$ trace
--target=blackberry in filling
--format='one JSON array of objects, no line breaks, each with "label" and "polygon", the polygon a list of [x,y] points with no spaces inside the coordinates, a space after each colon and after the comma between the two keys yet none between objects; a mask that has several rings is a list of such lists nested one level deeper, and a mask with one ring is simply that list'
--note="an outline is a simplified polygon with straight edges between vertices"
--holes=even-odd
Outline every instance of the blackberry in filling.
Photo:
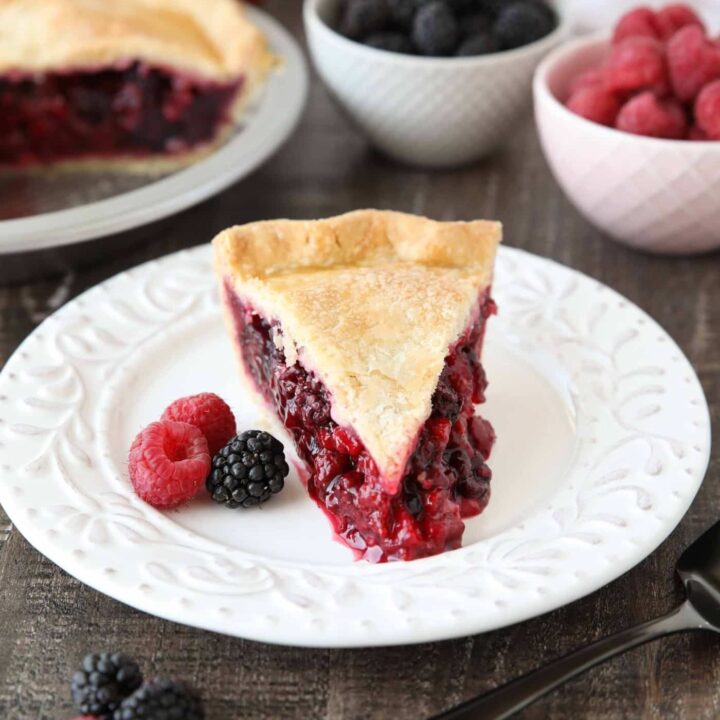
[{"label": "blackberry in filling", "polygon": [[491,472],[486,463],[496,436],[490,424],[474,413],[474,405],[483,402],[487,383],[480,359],[486,321],[496,308],[486,292],[479,300],[478,311],[464,333],[447,354],[444,368],[432,398],[432,413],[420,432],[397,494],[388,494],[377,466],[353,430],[336,424],[331,417],[331,397],[321,380],[298,363],[288,366],[283,351],[276,346],[272,335],[281,331],[237,297],[228,283],[225,291],[246,368],[269,404],[273,406],[287,429],[292,433],[299,454],[311,470],[307,483],[309,494],[328,515],[338,536],[360,556],[370,561],[411,560],[460,547],[464,525],[462,519],[481,513],[489,501]]},{"label": "blackberry in filling", "polygon": [[30,75],[12,73],[0,76],[0,164],[22,167],[71,159],[102,158],[119,155],[139,158],[160,154],[179,155],[214,140],[220,131],[230,120],[230,109],[242,86],[242,81],[227,83],[209,82],[138,62],[129,65],[104,69]]}]

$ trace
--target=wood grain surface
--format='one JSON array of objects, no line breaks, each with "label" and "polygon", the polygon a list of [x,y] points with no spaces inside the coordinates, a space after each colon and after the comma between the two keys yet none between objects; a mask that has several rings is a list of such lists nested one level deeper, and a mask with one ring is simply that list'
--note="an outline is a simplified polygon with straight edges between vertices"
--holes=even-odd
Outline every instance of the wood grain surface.
[{"label": "wood grain surface", "polygon": [[[11,720],[62,720],[73,716],[68,689],[69,678],[85,652],[118,648],[133,654],[149,672],[187,678],[203,690],[210,720],[257,719],[416,720],[504,682],[588,641],[668,610],[681,594],[672,570],[682,548],[720,515],[717,448],[704,487],[683,522],[662,547],[628,574],[593,595],[543,617],[496,632],[460,640],[409,647],[341,651],[309,650],[269,646],[212,634],[150,617],[85,587],[36,552],[0,513],[0,718]],[[697,369],[712,408],[715,430],[720,406],[720,263],[718,254],[689,260],[643,256],[614,244],[588,225],[566,201],[543,160],[529,110],[526,124],[502,151],[471,168],[433,174],[397,166],[373,153],[337,111],[316,78],[301,128],[274,159],[253,175],[205,204],[136,233],[134,249],[118,252],[116,242],[107,238],[107,258],[92,267],[69,270],[61,277],[0,288],[0,354],[4,360],[43,318],[80,292],[119,271],[173,250],[201,243],[229,224],[263,218],[325,216],[365,206],[419,212],[441,219],[497,218],[504,222],[507,243],[559,261],[607,283],[654,316],[678,342]],[[709,720],[720,716],[720,640],[698,634],[673,637],[631,652],[569,684],[519,716],[525,720],[642,719]],[[299,0],[270,0],[266,7],[301,36]]]}]

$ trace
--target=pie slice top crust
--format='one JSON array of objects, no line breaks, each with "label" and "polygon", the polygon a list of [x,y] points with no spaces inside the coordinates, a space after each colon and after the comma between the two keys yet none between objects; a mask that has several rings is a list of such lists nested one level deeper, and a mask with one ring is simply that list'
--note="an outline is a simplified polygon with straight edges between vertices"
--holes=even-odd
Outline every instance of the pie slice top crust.
[{"label": "pie slice top crust", "polygon": [[481,311],[481,300],[490,285],[495,252],[501,237],[500,223],[486,221],[443,223],[400,213],[365,210],[315,222],[287,221],[264,222],[228,229],[214,239],[216,269],[228,292],[232,292],[264,317],[277,323],[272,340],[283,352],[288,366],[297,362],[320,378],[332,396],[332,419],[340,426],[352,428],[377,464],[386,493],[396,494],[421,430],[431,413],[431,401],[450,349]]},{"label": "pie slice top crust", "polygon": [[31,73],[106,67],[133,60],[143,61],[152,65],[176,69],[216,82],[231,81],[242,73],[250,86],[258,83],[273,63],[264,35],[246,18],[242,3],[233,0],[0,0],[0,74],[14,71]]}]

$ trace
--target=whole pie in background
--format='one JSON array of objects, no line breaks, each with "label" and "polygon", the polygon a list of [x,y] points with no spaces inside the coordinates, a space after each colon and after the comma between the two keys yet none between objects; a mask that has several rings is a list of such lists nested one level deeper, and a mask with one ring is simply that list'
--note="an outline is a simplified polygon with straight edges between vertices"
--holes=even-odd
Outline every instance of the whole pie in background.
[{"label": "whole pie in background", "polygon": [[186,163],[221,142],[241,116],[247,102],[259,88],[274,61],[263,35],[247,18],[242,3],[233,0],[13,0],[0,0],[0,165],[18,168],[63,164],[137,170],[166,169]]},{"label": "whole pie in background", "polygon": [[486,322],[496,309],[489,295],[495,256],[502,232],[499,223],[485,221],[444,223],[401,213],[364,210],[321,221],[268,221],[227,229],[214,240],[215,256],[229,331],[237,350],[242,377],[251,392],[276,413],[294,439],[296,448],[308,471],[305,479],[310,495],[328,516],[338,536],[360,556],[370,561],[409,560],[460,547],[464,528],[463,518],[479,514],[489,501],[491,472],[486,463],[496,435],[488,422],[475,414],[475,405],[484,401],[486,381],[480,358]]}]

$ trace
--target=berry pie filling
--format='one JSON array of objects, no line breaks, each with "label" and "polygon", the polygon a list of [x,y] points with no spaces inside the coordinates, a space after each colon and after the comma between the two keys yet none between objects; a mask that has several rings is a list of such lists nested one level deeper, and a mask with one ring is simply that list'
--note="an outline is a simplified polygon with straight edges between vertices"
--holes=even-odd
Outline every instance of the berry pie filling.
[{"label": "berry pie filling", "polygon": [[158,154],[178,155],[212,142],[230,121],[232,105],[242,88],[243,81],[217,83],[139,62],[125,65],[92,70],[37,74],[8,73],[0,77],[0,164],[18,166],[50,163],[69,159],[100,158],[119,155],[140,158]]},{"label": "berry pie filling", "polygon": [[480,360],[486,321],[496,308],[487,291],[483,293],[467,329],[449,350],[432,401],[432,413],[417,436],[397,492],[389,493],[377,465],[352,428],[338,425],[331,417],[331,396],[321,380],[298,362],[288,366],[283,351],[273,339],[282,330],[241,300],[226,282],[225,297],[234,321],[236,337],[247,372],[294,438],[298,452],[310,470],[307,485],[311,497],[327,514],[337,535],[361,558],[374,562],[412,560],[460,547],[464,528],[463,518],[479,515],[489,502],[491,471],[486,463],[496,436],[489,422],[475,415],[475,404],[483,403],[487,381]]}]

